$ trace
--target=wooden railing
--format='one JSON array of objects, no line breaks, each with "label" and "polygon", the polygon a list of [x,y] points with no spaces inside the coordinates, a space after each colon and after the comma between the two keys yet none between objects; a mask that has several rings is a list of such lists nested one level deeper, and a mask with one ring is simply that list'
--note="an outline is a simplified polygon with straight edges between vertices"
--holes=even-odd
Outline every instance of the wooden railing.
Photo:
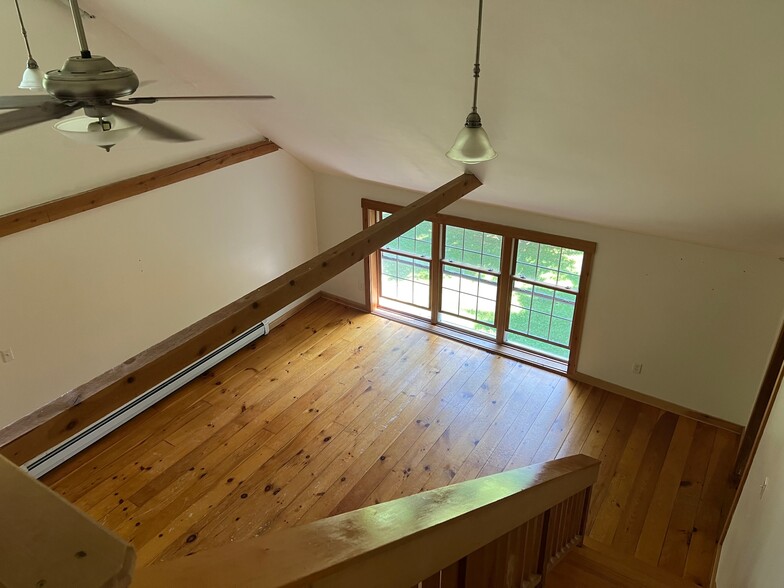
[{"label": "wooden railing", "polygon": [[547,573],[569,549],[582,541],[590,498],[590,492],[598,474],[599,462],[591,457],[578,455],[445,487],[266,535],[260,538],[199,552],[189,557],[173,560],[137,570],[133,588],[192,586],[316,587],[529,588],[544,584]]}]

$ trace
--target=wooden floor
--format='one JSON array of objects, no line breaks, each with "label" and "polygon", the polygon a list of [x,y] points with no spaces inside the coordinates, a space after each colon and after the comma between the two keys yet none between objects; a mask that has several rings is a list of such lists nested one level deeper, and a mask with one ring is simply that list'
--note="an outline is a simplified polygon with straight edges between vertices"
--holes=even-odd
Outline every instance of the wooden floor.
[{"label": "wooden floor", "polygon": [[603,460],[599,480],[594,489],[587,539],[631,563],[655,567],[707,587],[721,520],[730,496],[728,478],[738,441],[737,435],[670,413],[372,315],[366,314],[320,299],[263,338],[46,476],[43,481],[96,519],[133,543],[143,565],[429,489],[571,454],[584,453]]}]

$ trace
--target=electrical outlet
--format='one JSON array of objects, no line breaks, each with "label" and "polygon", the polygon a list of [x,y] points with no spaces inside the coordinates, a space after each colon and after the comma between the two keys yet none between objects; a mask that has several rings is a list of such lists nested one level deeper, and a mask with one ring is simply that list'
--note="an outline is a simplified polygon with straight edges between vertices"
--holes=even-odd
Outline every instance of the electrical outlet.
[{"label": "electrical outlet", "polygon": [[638,374],[638,375],[642,373],[643,365],[642,363],[634,363],[633,366],[632,370],[634,374]]},{"label": "electrical outlet", "polygon": [[762,499],[765,492],[768,486],[768,482],[769,480],[767,476],[766,476],[763,481],[763,482],[760,487],[760,499]]},{"label": "electrical outlet", "polygon": [[7,348],[9,349],[0,350],[0,357],[4,363],[8,363],[14,360],[15,359],[12,348]]}]

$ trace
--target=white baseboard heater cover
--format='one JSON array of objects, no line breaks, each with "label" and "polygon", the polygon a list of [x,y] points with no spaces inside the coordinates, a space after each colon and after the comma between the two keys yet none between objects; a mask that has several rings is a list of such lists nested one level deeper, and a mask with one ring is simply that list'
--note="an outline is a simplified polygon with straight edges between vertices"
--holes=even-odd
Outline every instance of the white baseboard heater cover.
[{"label": "white baseboard heater cover", "polygon": [[37,479],[127,422],[148,408],[166,397],[255,340],[269,333],[266,322],[261,322],[144,393],[135,398],[86,428],[21,466]]}]

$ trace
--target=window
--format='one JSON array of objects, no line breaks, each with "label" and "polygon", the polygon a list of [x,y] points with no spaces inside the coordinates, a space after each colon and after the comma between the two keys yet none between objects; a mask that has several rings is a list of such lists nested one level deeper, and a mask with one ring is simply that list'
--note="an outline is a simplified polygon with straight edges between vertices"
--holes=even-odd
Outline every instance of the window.
[{"label": "window", "polygon": [[444,228],[444,251],[441,257],[441,284],[440,309],[443,323],[490,335],[496,337],[496,309],[498,297],[498,286],[500,274],[501,244],[502,236],[446,224]]},{"label": "window", "polygon": [[[432,234],[433,226],[430,221],[424,221],[380,249],[380,281],[379,304],[391,309],[409,313],[426,318],[431,318],[431,272]],[[381,212],[381,218],[386,218],[391,213]]]},{"label": "window", "polygon": [[584,258],[584,251],[555,246],[528,240],[515,240],[515,259],[509,320],[506,336],[507,343],[516,345],[566,360],[569,356],[574,314]]},{"label": "window", "polygon": [[[367,265],[371,307],[378,312],[405,316],[443,334],[504,354],[562,372],[575,369],[590,266],[595,248],[595,243],[444,215],[437,216],[421,223],[386,245],[371,257]],[[363,199],[366,222],[371,224],[387,217],[400,207]]]}]

